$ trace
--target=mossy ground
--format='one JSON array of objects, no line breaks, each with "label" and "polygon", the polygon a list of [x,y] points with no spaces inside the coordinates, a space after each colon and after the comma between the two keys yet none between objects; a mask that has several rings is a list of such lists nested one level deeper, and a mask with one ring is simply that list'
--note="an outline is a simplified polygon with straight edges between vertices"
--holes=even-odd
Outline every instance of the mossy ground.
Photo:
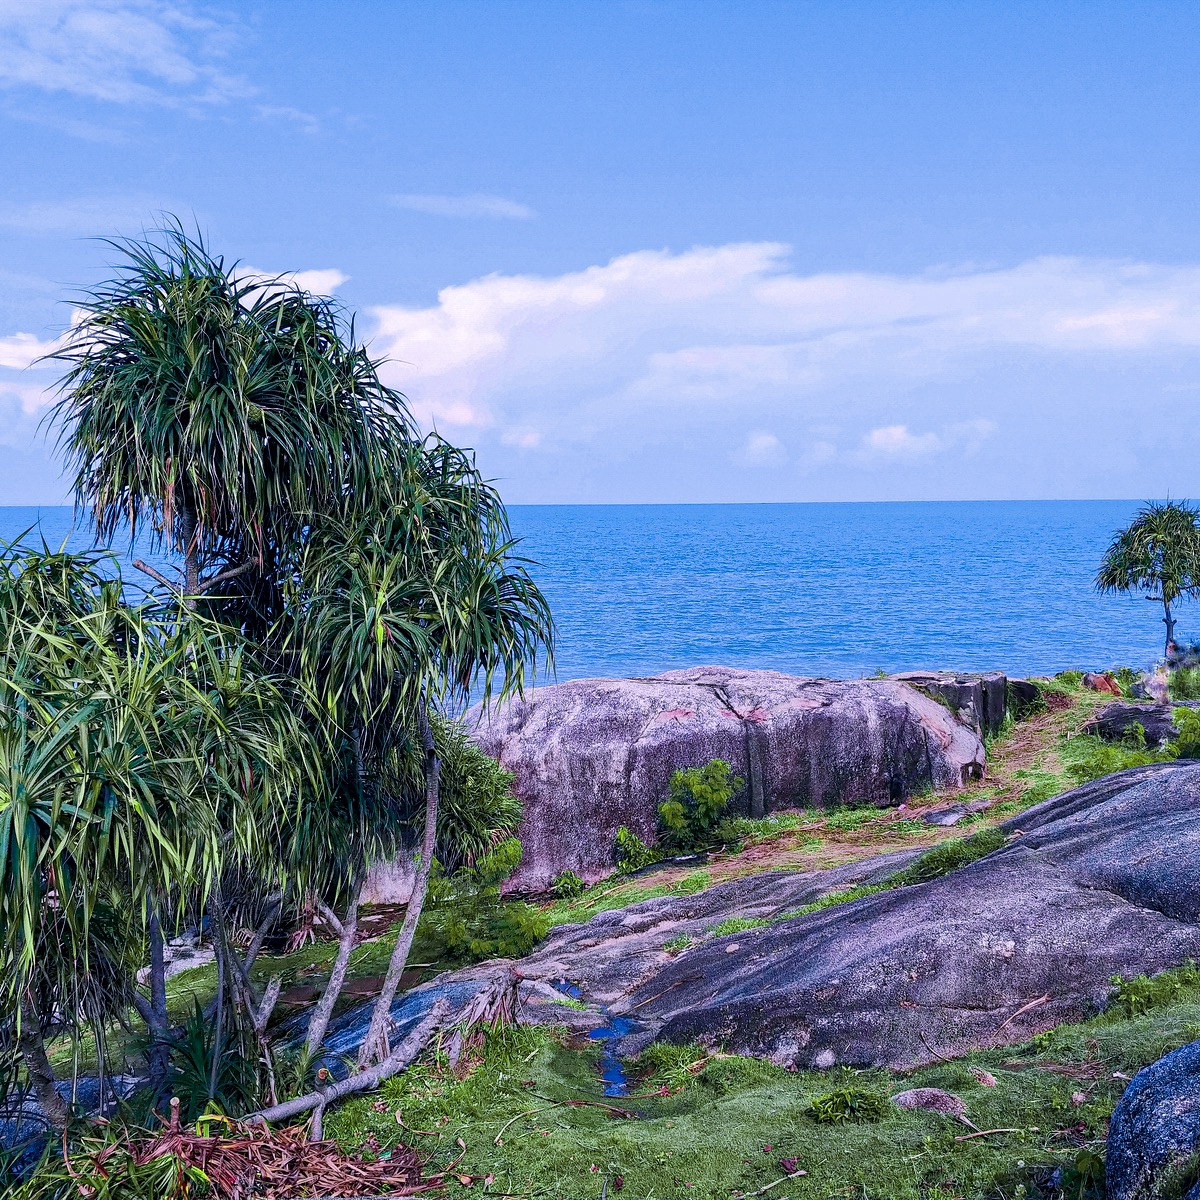
[{"label": "mossy ground", "polygon": [[[1200,981],[1185,982],[1159,988],[1148,1010],[1131,1017],[1123,1007],[1082,1024],[1061,1027],[1023,1046],[987,1051],[906,1074],[877,1070],[792,1073],[762,1061],[718,1055],[706,1058],[698,1047],[655,1047],[635,1065],[628,1099],[601,1096],[596,1049],[558,1030],[516,1029],[492,1038],[456,1073],[438,1060],[388,1082],[379,1093],[352,1101],[328,1118],[326,1129],[349,1147],[386,1150],[401,1143],[415,1146],[439,1169],[457,1161],[454,1172],[472,1178],[453,1193],[539,1197],[598,1197],[606,1179],[609,1193],[637,1197],[727,1197],[753,1193],[799,1168],[809,1172],[770,1191],[797,1200],[854,1197],[889,1200],[1057,1195],[1047,1184],[1056,1168],[1068,1178],[1084,1150],[1101,1150],[1108,1116],[1128,1077],[1145,1064],[1200,1035]],[[972,1128],[936,1113],[891,1109],[881,1122],[819,1125],[808,1110],[814,1097],[847,1085],[889,1095],[914,1087],[940,1087],[962,1097],[975,1127],[1006,1132],[971,1138]],[[628,1118],[600,1105],[623,1107],[634,1115]]]}]

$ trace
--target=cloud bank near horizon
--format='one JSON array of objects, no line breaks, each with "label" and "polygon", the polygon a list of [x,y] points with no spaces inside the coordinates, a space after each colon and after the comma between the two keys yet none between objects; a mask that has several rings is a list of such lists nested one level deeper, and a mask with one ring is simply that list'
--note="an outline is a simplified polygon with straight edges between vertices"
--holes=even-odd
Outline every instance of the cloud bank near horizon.
[{"label": "cloud bank near horizon", "polygon": [[[682,251],[640,251],[561,276],[491,275],[443,289],[428,307],[381,304],[367,310],[372,354],[385,357],[384,377],[408,396],[419,423],[478,449],[484,468],[507,479],[505,494],[515,500],[878,498],[938,494],[956,480],[972,494],[1021,495],[1045,480],[1039,494],[1058,494],[1138,495],[1149,481],[1185,494],[1196,485],[1161,468],[1173,413],[1196,409],[1196,367],[1200,365],[1200,267],[1046,256],[1008,267],[960,267],[903,275],[855,272],[804,274],[795,270],[782,243],[742,243]],[[53,345],[26,331],[0,338],[0,420],[7,410],[11,445],[26,437],[50,394],[41,373],[19,370]],[[296,273],[317,290],[331,291],[347,278],[335,268]]]},{"label": "cloud bank near horizon", "polygon": [[[1139,396],[1141,377],[1200,352],[1200,267],[1058,257],[1041,257],[1009,267],[966,267],[900,275],[853,272],[804,275],[790,267],[788,247],[777,243],[743,243],[681,251],[641,251],[561,276],[493,275],[443,289],[432,306],[376,305],[372,350],[387,357],[386,378],[409,396],[418,419],[457,439],[500,448],[507,474],[525,484],[540,473],[552,479],[566,460],[617,465],[654,446],[728,466],[736,487],[754,492],[763,479],[910,471],[921,463],[983,459],[997,436],[1020,442],[1023,406],[1038,394],[1040,377],[1119,371]],[[1024,395],[998,400],[992,393],[999,377],[1024,379]],[[1119,400],[1103,389],[1091,419],[1104,426],[1104,411]],[[1127,467],[1130,447],[1113,445],[1110,462]],[[1064,417],[1079,402],[1058,397]]]}]

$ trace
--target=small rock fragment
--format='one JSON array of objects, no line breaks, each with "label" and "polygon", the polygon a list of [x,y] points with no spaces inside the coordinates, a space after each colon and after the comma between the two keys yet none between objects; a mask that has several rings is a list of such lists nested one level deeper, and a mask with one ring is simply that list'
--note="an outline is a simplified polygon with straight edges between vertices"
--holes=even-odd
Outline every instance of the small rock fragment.
[{"label": "small rock fragment", "polygon": [[901,1092],[891,1098],[898,1107],[906,1109],[921,1109],[935,1112],[961,1119],[966,1115],[966,1103],[959,1097],[938,1088],[917,1088]]},{"label": "small rock fragment", "polygon": [[996,1085],[996,1079],[991,1073],[981,1068],[974,1066],[970,1066],[969,1069],[973,1077],[983,1086],[987,1088],[994,1088]]}]

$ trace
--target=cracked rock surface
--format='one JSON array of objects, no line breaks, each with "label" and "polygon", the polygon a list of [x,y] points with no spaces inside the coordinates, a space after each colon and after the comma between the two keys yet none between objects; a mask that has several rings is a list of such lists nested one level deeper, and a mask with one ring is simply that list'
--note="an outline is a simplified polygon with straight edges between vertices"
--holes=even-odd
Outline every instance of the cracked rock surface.
[{"label": "cracked rock surface", "polygon": [[774,672],[702,667],[647,678],[578,680],[535,689],[483,712],[478,706],[466,715],[475,742],[511,772],[526,814],[519,833],[525,854],[511,887],[532,890],[548,888],[559,873],[570,868],[590,883],[612,872],[616,831],[623,824],[647,842],[654,840],[658,805],[666,798],[672,771],[724,758],[745,781],[741,810],[755,817],[781,807],[896,804],[927,787],[956,788],[982,776],[985,756],[981,736],[942,704],[906,683],[884,679],[837,681],[790,676]]},{"label": "cracked rock surface", "polygon": [[[520,961],[485,964],[435,980],[399,999],[395,1014],[402,1029],[449,989],[466,998],[514,968],[522,978],[523,1020],[594,1028],[616,1014],[631,1017],[637,1026],[616,1048],[632,1054],[653,1039],[702,1042],[800,1067],[826,1068],[837,1063],[907,1068],[981,1047],[1018,1043],[1043,1030],[1093,1015],[1109,1000],[1112,975],[1150,974],[1200,956],[1200,763],[1180,761],[1133,769],[1077,788],[1025,812],[1004,827],[1011,836],[1004,847],[946,876],[796,916],[786,914],[854,884],[879,882],[910,864],[918,851],[898,853],[817,873],[776,872],[732,880],[694,895],[658,898],[555,930],[533,955]],[[576,983],[589,1009],[579,1012],[556,1003],[556,981]],[[719,937],[713,928],[731,917],[770,922]],[[339,1022],[339,1048],[354,1043],[354,1012]],[[684,936],[692,943],[672,957],[664,945]]]}]

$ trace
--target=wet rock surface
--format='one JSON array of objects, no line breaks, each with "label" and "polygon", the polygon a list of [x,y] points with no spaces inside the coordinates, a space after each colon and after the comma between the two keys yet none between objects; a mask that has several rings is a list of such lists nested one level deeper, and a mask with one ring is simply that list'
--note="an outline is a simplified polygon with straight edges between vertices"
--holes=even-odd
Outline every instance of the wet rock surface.
[{"label": "wet rock surface", "polygon": [[1177,1050],[1138,1072],[1120,1100],[1111,1118],[1106,1155],[1106,1183],[1108,1200],[1154,1200],[1167,1194],[1167,1184],[1171,1185],[1170,1194],[1179,1195],[1192,1184],[1186,1200],[1200,1199],[1200,1162],[1192,1162],[1194,1178],[1186,1178],[1186,1164],[1200,1153],[1200,1040]]},{"label": "wet rock surface", "polygon": [[[619,1015],[633,1022],[615,1049],[632,1054],[654,1039],[702,1042],[800,1067],[826,1068],[838,1064],[910,1067],[986,1046],[1013,1044],[1060,1023],[1086,1018],[1107,1004],[1113,974],[1153,973],[1200,955],[1200,763],[1179,762],[1142,767],[1091,783],[1029,810],[1005,826],[1011,838],[1000,850],[941,878],[798,915],[788,915],[832,892],[882,881],[912,863],[920,851],[905,851],[818,873],[776,872],[732,880],[691,896],[667,896],[596,916],[585,924],[560,927],[526,960],[484,964],[434,981],[400,999],[395,1014],[401,1026],[415,1022],[442,993],[459,1006],[505,971],[521,974],[522,1020],[591,1030]],[[334,1051],[351,1050],[367,1018],[357,1009],[338,1022]],[[558,984],[574,983],[588,1010],[563,1007]],[[715,937],[714,928],[733,917],[766,922]],[[665,947],[691,941],[674,955]]]},{"label": "wet rock surface", "polygon": [[592,882],[612,872],[616,831],[623,824],[648,843],[655,838],[658,810],[674,770],[724,758],[746,782],[739,808],[753,817],[781,807],[897,804],[923,787],[957,788],[983,775],[984,749],[980,736],[943,704],[901,681],[881,679],[834,681],[714,667],[679,671],[644,679],[579,680],[537,689],[485,712],[477,707],[466,716],[476,742],[515,775],[515,789],[526,810],[520,835],[526,856],[511,886],[518,891],[546,888],[563,869]]}]

